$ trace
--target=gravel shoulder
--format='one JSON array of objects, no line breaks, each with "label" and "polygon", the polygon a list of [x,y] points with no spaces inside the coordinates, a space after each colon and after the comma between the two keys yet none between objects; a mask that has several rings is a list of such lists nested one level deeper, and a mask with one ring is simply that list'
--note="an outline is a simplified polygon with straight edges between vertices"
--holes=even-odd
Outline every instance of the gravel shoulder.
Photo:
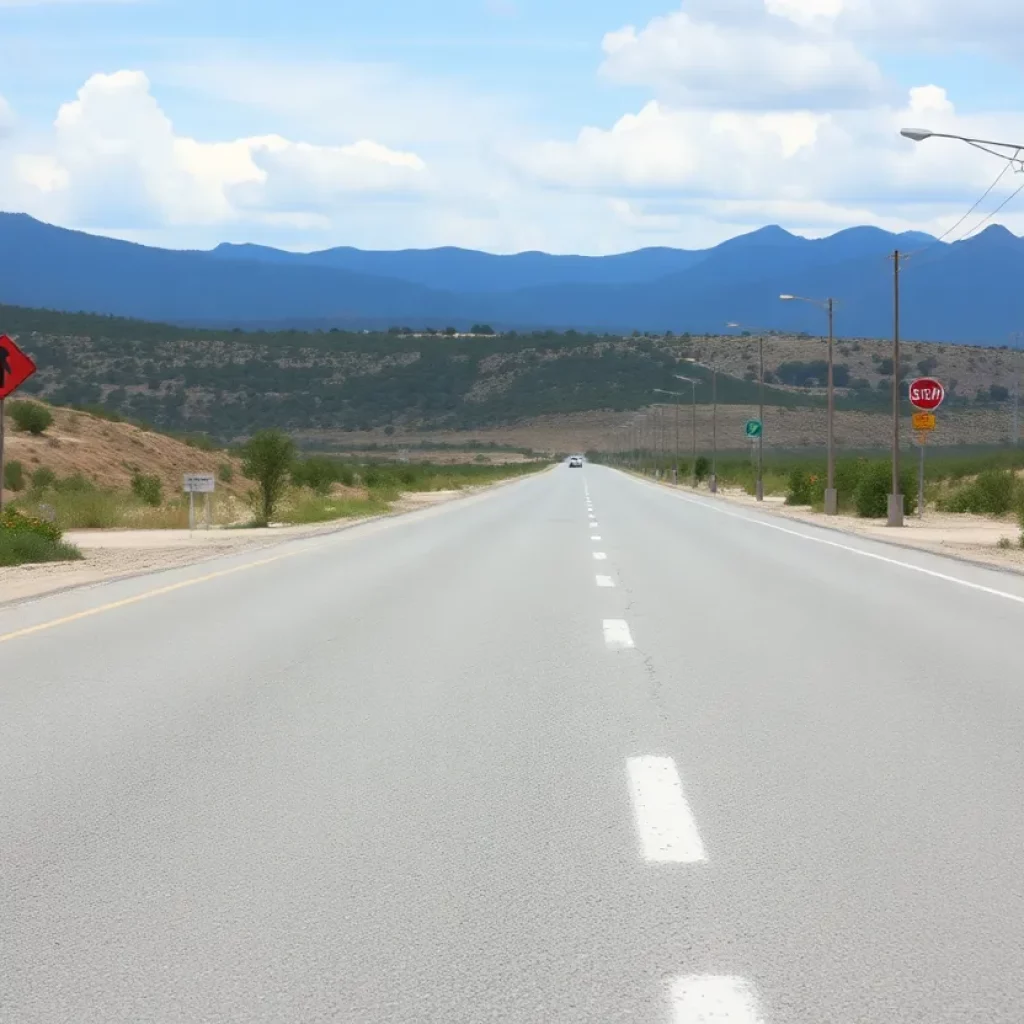
[{"label": "gravel shoulder", "polygon": [[[61,590],[174,568],[245,551],[274,546],[293,539],[345,530],[382,516],[333,521],[303,526],[275,526],[257,529],[165,530],[74,530],[66,532],[65,539],[79,548],[85,557],[80,561],[32,564],[12,567],[0,567],[0,604],[29,600]],[[416,492],[403,495],[386,515],[401,515],[454,500],[509,481],[500,481],[496,484],[454,491]]]},{"label": "gravel shoulder", "polygon": [[[767,496],[761,503],[741,489],[723,489],[713,496],[703,487],[698,493],[704,496],[775,515],[781,518],[800,521],[841,531],[902,547],[915,548],[1024,574],[1024,552],[1019,543],[1021,529],[1013,518],[997,519],[977,515],[943,513],[927,510],[922,518],[907,516],[904,528],[890,528],[881,520],[867,520],[848,515],[826,516],[807,507],[785,505],[782,496]],[[1010,543],[1008,547],[999,547],[1001,541]]]}]

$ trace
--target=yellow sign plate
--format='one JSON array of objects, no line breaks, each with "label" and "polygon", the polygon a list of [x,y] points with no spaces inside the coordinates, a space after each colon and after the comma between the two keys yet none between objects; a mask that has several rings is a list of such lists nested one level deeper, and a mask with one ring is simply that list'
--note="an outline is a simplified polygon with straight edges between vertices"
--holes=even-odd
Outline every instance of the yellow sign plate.
[{"label": "yellow sign plate", "polygon": [[936,425],[936,416],[931,413],[919,412],[913,414],[912,419],[913,430],[922,431],[930,431],[935,429]]}]

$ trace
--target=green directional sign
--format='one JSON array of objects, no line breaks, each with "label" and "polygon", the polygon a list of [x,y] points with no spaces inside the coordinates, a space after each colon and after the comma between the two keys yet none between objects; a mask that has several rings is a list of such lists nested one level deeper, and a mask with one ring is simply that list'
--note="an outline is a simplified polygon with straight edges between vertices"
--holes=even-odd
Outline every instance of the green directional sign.
[{"label": "green directional sign", "polygon": [[745,433],[747,437],[752,439],[760,437],[763,432],[763,425],[761,421],[756,419],[751,419],[746,422],[745,427]]}]

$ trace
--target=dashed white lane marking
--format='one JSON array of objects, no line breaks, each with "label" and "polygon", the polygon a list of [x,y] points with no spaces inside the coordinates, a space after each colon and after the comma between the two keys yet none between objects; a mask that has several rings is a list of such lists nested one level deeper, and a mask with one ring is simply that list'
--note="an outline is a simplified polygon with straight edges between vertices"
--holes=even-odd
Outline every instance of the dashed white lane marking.
[{"label": "dashed white lane marking", "polygon": [[719,975],[690,975],[673,979],[670,986],[670,997],[672,1009],[672,1024],[766,1024],[757,1005],[757,999],[749,983],[743,977]]},{"label": "dashed white lane marking", "polygon": [[642,756],[627,759],[627,767],[636,827],[645,860],[656,862],[691,863],[706,861],[706,853],[694,818],[685,797],[681,782],[672,757]]},{"label": "dashed white lane marking", "polygon": [[591,540],[594,541],[601,541],[602,539],[603,538],[599,535],[591,535]]},{"label": "dashed white lane marking", "polygon": [[602,552],[594,552],[592,557],[596,560],[601,561],[608,559],[606,553]]},{"label": "dashed white lane marking", "polygon": [[598,587],[605,587],[610,588],[614,587],[614,583],[612,577],[604,575],[596,575],[596,583]]},{"label": "dashed white lane marking", "polygon": [[634,644],[628,625],[624,620],[616,619],[607,619],[602,621],[605,642],[608,649],[617,650],[633,648]]}]

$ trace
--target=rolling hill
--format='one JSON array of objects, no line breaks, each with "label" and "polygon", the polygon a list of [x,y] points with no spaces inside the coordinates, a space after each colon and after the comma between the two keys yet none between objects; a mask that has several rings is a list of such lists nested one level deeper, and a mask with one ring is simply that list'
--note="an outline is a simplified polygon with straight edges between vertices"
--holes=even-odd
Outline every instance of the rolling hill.
[{"label": "rolling hill", "polygon": [[[98,406],[166,430],[206,432],[222,440],[235,439],[263,426],[341,434],[372,431],[491,430],[544,417],[568,417],[602,411],[625,417],[660,400],[655,389],[679,390],[678,373],[698,378],[697,401],[706,406],[714,393],[722,406],[756,406],[757,343],[753,337],[718,335],[629,335],[535,332],[478,337],[331,331],[240,332],[207,330],[85,314],[69,314],[0,306],[0,323],[36,360],[40,369],[23,390],[61,405]],[[1009,409],[1021,368],[1018,352],[912,342],[905,345],[902,376],[925,371],[939,374],[949,390],[945,410]],[[767,403],[784,410],[822,410],[825,347],[818,337],[774,333],[766,338]],[[842,339],[835,350],[839,408],[885,419],[893,370],[888,341]]]}]

